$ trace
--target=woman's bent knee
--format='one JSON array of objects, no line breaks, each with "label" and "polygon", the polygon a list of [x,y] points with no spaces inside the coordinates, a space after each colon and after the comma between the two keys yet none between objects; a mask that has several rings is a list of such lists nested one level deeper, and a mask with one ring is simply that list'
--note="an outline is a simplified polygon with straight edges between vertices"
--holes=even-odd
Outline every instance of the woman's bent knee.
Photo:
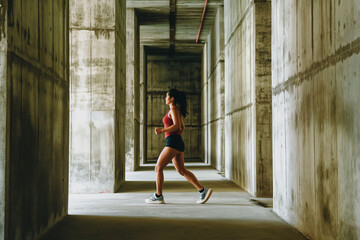
[{"label": "woman's bent knee", "polygon": [[180,169],[179,171],[178,169],[178,173],[183,176],[185,175],[183,174],[185,174],[187,170]]},{"label": "woman's bent knee", "polygon": [[160,167],[157,163],[155,166],[155,172],[162,172],[164,168],[165,167]]}]

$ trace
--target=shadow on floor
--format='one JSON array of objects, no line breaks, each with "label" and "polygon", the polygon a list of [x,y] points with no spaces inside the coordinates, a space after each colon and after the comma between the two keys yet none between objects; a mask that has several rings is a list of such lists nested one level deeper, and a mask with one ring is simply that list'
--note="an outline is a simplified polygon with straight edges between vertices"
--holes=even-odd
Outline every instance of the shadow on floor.
[{"label": "shadow on floor", "polygon": [[[126,193],[137,192],[154,192],[156,188],[155,181],[127,181],[123,183],[117,192],[122,193],[128,192]],[[206,187],[216,189],[217,192],[223,192],[236,191],[245,192],[235,184],[229,181],[201,181],[201,184]],[[163,190],[167,192],[192,192],[197,191],[189,182],[185,181],[165,181],[164,183]]]},{"label": "shadow on floor", "polygon": [[41,239],[48,240],[103,240],[124,239],[128,240],[133,239],[165,239],[169,240],[186,239],[276,239],[290,239],[294,240],[301,239],[306,239],[293,228],[287,225],[269,221],[262,221],[211,219],[203,220],[199,219],[171,218],[127,217],[93,216],[69,215],[62,221],[52,228],[50,232]]}]

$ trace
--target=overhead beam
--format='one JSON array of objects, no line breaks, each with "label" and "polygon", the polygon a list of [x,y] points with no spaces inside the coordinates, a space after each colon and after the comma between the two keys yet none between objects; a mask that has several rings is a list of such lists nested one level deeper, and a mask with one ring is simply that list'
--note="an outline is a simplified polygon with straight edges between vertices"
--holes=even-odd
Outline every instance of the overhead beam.
[{"label": "overhead beam", "polygon": [[175,50],[175,30],[176,12],[176,0],[170,0],[170,13],[169,17],[170,29],[170,55],[173,55]]}]

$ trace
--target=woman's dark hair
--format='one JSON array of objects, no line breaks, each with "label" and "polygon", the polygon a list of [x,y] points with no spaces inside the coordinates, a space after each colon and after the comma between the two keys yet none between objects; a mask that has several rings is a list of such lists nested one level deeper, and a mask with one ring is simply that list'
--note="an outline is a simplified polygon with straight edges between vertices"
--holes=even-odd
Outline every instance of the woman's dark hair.
[{"label": "woman's dark hair", "polygon": [[185,93],[176,89],[170,89],[168,92],[169,98],[174,97],[174,103],[180,110],[180,111],[184,118],[185,118],[188,113],[187,108],[187,103]]}]

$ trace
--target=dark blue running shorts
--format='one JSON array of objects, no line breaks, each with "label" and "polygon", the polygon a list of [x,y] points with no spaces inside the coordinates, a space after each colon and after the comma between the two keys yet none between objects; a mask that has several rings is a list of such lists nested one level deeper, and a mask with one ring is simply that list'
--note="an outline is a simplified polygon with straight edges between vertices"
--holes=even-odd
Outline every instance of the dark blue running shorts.
[{"label": "dark blue running shorts", "polygon": [[185,148],[183,140],[181,136],[182,135],[175,134],[173,134],[165,138],[166,143],[166,147],[170,147],[175,149],[181,152],[184,152],[184,148]]}]

